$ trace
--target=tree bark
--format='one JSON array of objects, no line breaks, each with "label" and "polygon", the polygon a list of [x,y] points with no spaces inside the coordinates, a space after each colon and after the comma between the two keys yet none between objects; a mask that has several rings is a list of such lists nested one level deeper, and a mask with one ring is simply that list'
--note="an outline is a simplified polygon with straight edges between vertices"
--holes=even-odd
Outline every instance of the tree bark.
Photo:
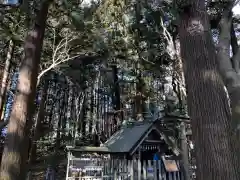
[{"label": "tree bark", "polygon": [[30,31],[26,38],[25,43],[24,52],[25,50],[25,56],[22,62],[19,72],[19,82],[18,82],[16,95],[14,101],[12,112],[11,112],[7,135],[3,154],[2,159],[0,174],[0,179],[5,180],[14,180],[25,179],[26,173],[26,165],[28,153],[29,140],[30,128],[32,124],[32,118],[34,103],[34,101],[36,90],[37,77],[39,68],[40,58],[42,47],[49,5],[51,1],[47,0],[42,2],[40,9],[36,18],[37,18],[32,31]]},{"label": "tree bark", "polygon": [[230,30],[231,38],[231,44],[233,55],[234,56],[237,54],[239,46],[238,48],[238,42],[234,28],[233,19],[231,22],[231,32]]},{"label": "tree bark", "polygon": [[2,117],[4,104],[5,103],[7,87],[8,80],[10,67],[11,65],[11,61],[14,50],[14,44],[13,40],[10,40],[9,43],[9,45],[6,59],[5,64],[2,80],[0,94],[1,92],[0,101],[0,117]]},{"label": "tree bark", "polygon": [[[59,102],[59,106],[58,104],[59,110],[59,117],[57,125],[57,133],[54,145],[54,150],[52,158],[50,163],[50,167],[55,171],[57,166],[57,159],[61,143],[62,139],[61,138],[62,120],[63,117],[64,119],[64,109],[61,107],[64,107],[64,100],[61,100],[60,98]],[[64,97],[64,94],[63,95]],[[55,132],[55,129],[54,130]]]},{"label": "tree bark", "polygon": [[113,104],[116,118],[118,117],[122,121],[123,116],[122,113],[121,111],[120,113],[121,108],[121,104],[120,89],[119,81],[118,76],[118,69],[116,65],[112,65],[113,82],[114,84],[113,90],[113,94],[114,104]]},{"label": "tree bark", "polygon": [[[235,33],[233,28],[232,15],[233,2],[231,1],[230,1],[227,6],[224,10],[222,17],[220,21],[220,31],[218,49],[217,47],[218,53],[218,61],[220,69],[220,71],[229,94],[231,110],[232,112],[232,119],[233,135],[235,136],[237,143],[236,143],[238,150],[239,153],[240,149],[240,145],[239,141],[240,135],[240,84],[239,63],[240,53],[238,45],[236,39],[236,37],[234,38]],[[232,50],[234,55],[231,63],[230,52],[230,45],[232,45]],[[237,158],[240,163],[240,156],[238,152],[238,156]]]},{"label": "tree bark", "polygon": [[145,88],[146,85],[142,76],[141,72],[139,72],[137,78],[136,87],[135,104],[135,113],[136,113],[135,115],[137,120],[142,121],[144,117],[145,113],[144,109],[145,105],[144,102],[146,90],[145,91],[146,86]]},{"label": "tree bark", "polygon": [[228,105],[228,100],[221,77],[218,71],[216,50],[212,40],[205,4],[205,0],[197,0],[184,7],[182,12],[179,30],[181,47],[181,54],[184,64],[184,70],[187,90],[188,92],[188,108],[191,119],[193,136],[196,148],[197,172],[196,172],[198,180],[224,180],[228,179],[235,180],[239,179],[237,158],[236,145],[237,143],[232,132],[233,128],[231,125],[231,116],[230,109]]},{"label": "tree bark", "polygon": [[36,156],[37,146],[36,142],[39,138],[40,132],[41,123],[43,122],[45,115],[45,103],[47,99],[47,94],[49,82],[47,79],[44,79],[44,84],[41,95],[41,100],[39,108],[36,119],[36,123],[35,123],[33,135],[32,139],[32,143],[30,153],[29,163],[32,164],[35,159],[36,161]]}]

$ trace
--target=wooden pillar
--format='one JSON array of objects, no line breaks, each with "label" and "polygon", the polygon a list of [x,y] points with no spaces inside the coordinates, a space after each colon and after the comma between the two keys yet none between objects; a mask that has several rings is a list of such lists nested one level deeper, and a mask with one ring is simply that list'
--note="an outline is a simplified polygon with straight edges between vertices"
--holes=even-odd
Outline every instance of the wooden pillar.
[{"label": "wooden pillar", "polygon": [[182,167],[184,175],[184,180],[190,180],[189,165],[188,148],[186,133],[185,125],[184,122],[181,122],[180,127],[180,133],[181,145],[181,149],[182,153],[181,151]]},{"label": "wooden pillar", "polygon": [[67,166],[66,179],[66,180],[70,179],[68,178],[69,174],[69,169],[71,157],[71,154],[68,150],[68,161]]},{"label": "wooden pillar", "polygon": [[140,161],[141,158],[141,151],[142,145],[140,145],[138,149],[138,157]]}]

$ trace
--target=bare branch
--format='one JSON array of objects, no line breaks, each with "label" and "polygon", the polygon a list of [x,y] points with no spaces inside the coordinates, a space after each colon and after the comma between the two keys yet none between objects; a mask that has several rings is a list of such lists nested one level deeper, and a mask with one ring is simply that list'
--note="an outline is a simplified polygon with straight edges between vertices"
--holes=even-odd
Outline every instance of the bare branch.
[{"label": "bare branch", "polygon": [[54,40],[53,38],[53,47],[52,45],[53,49],[52,49],[54,53],[55,48],[56,38],[56,32],[54,27],[53,30],[54,38],[53,36]]},{"label": "bare branch", "polygon": [[60,41],[56,47],[55,46],[55,39],[56,39],[55,35],[55,31],[54,30],[53,51],[52,60],[52,64],[45,69],[39,73],[38,78],[38,83],[39,83],[42,76],[50,70],[55,68],[61,64],[78,57],[83,54],[79,54],[72,56],[70,54],[70,48],[71,50],[70,43],[77,38],[73,37],[70,38],[68,35]]},{"label": "bare branch", "polygon": [[[56,63],[56,59],[59,59],[55,57],[58,55],[56,54],[61,53],[69,53],[67,52],[61,51],[61,49],[67,45],[70,45],[68,44],[76,38],[72,38],[68,40],[68,37],[65,38],[63,38],[59,43],[54,51],[52,59],[53,63]],[[60,51],[62,52],[59,52]]]},{"label": "bare branch", "polygon": [[44,74],[50,70],[55,68],[62,63],[66,62],[75,58],[79,57],[81,54],[79,54],[74,56],[73,56],[62,60],[57,62],[58,63],[55,63],[51,65],[46,69],[41,72],[38,76],[38,80],[40,80],[40,79]]}]

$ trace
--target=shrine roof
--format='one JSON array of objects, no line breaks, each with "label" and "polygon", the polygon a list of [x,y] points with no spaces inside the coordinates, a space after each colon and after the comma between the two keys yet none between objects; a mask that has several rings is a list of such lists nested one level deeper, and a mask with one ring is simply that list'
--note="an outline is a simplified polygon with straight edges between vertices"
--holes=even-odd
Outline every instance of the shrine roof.
[{"label": "shrine roof", "polygon": [[[103,144],[99,147],[79,147],[67,148],[72,151],[87,152],[98,152],[111,154],[114,153],[129,153],[132,155],[138,148],[149,136],[152,131],[156,131],[159,135],[159,140],[161,139],[165,141],[166,143],[176,156],[180,155],[180,150],[177,145],[176,141],[176,137],[167,129],[163,126],[161,125],[164,120],[167,117],[163,116],[162,117],[162,118],[151,120],[150,119],[142,121],[131,121],[121,127],[122,128],[115,133]],[[170,116],[167,116],[168,121],[169,121],[174,118]]]},{"label": "shrine roof", "polygon": [[103,145],[103,146],[108,148],[111,152],[122,153],[127,153],[131,152],[134,148],[144,137],[150,130],[153,126],[154,122],[136,122],[131,126],[127,126],[123,127],[109,138]]},{"label": "shrine roof", "polygon": [[106,147],[110,152],[115,153],[128,153],[133,154],[136,150],[148,136],[153,130],[156,130],[159,134],[160,139],[162,139],[167,143],[169,147],[173,152],[174,154],[178,156],[180,154],[180,150],[177,146],[176,140],[173,134],[170,133],[163,128],[159,127],[159,122],[166,117],[162,117],[161,119],[157,119],[154,121],[147,121],[135,122],[131,125],[122,127],[122,128],[110,137],[102,146],[102,147]]}]

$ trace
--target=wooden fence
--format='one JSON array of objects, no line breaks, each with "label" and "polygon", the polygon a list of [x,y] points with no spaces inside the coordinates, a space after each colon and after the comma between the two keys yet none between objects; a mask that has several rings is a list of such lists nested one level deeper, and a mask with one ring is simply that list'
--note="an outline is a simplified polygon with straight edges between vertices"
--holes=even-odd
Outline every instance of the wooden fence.
[{"label": "wooden fence", "polygon": [[158,161],[146,160],[148,161],[132,160],[103,160],[93,165],[87,164],[81,168],[80,167],[77,161],[70,162],[67,174],[66,180],[184,180],[183,175],[180,170],[179,163],[175,161],[169,162],[162,160]]}]

